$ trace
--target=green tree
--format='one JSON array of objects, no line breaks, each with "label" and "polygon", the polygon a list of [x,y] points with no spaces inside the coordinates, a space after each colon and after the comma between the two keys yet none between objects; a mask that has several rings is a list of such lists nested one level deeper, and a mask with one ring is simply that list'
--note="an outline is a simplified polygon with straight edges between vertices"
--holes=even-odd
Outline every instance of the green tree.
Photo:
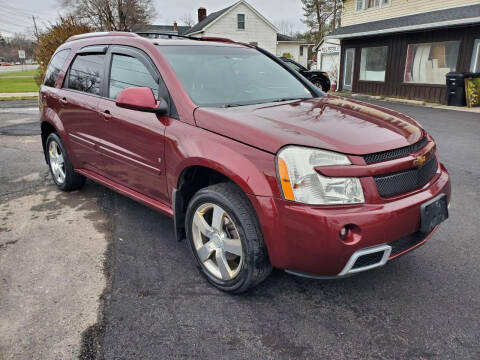
[{"label": "green tree", "polygon": [[89,25],[96,30],[107,31],[132,31],[136,26],[148,24],[155,14],[154,8],[152,0],[61,0],[63,8],[71,10],[71,15],[78,17],[83,22]]}]

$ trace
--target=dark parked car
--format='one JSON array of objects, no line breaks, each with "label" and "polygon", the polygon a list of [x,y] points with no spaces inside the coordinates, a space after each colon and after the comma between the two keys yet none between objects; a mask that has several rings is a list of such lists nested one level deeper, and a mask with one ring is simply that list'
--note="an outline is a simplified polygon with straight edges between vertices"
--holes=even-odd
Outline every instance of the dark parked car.
[{"label": "dark parked car", "polygon": [[176,238],[186,241],[200,270],[211,283],[224,291],[241,292],[262,282],[274,266],[302,276],[338,278],[385,265],[389,261],[423,244],[447,216],[450,197],[450,180],[446,169],[439,161],[434,140],[416,121],[405,115],[384,108],[325,94],[268,51],[222,39],[146,39],[130,33],[95,33],[73,36],[58,48],[50,62],[40,91],[41,133],[45,157],[55,183],[64,192],[83,187],[86,177],[172,217]]},{"label": "dark parked car", "polygon": [[325,92],[329,91],[331,87],[331,83],[327,73],[319,71],[313,70],[309,70],[305,67],[291,59],[284,57],[280,57],[280,59],[293,69],[301,74],[309,80],[316,86],[320,88]]}]

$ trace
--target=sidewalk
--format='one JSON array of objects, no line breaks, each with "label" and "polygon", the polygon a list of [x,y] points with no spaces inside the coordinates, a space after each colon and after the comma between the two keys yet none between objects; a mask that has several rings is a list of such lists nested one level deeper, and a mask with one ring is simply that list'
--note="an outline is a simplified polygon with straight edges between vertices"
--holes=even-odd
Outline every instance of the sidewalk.
[{"label": "sidewalk", "polygon": [[425,101],[405,99],[388,97],[381,96],[377,96],[340,91],[333,94],[344,97],[348,97],[357,98],[360,100],[378,100],[399,103],[410,105],[422,106],[427,107],[439,109],[468,112],[471,113],[476,113],[480,114],[480,107],[471,108],[465,107],[449,106],[441,104],[425,102]]},{"label": "sidewalk", "polygon": [[38,92],[15,92],[13,93],[0,93],[0,100],[4,99],[8,99],[13,98],[13,99],[22,98],[37,98],[38,96]]}]

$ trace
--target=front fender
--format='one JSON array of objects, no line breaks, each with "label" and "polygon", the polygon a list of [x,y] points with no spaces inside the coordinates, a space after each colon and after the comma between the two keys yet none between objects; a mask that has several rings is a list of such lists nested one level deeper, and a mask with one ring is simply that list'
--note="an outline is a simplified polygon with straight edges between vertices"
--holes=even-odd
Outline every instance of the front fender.
[{"label": "front fender", "polygon": [[183,171],[192,166],[200,166],[212,169],[226,176],[239,186],[245,193],[260,196],[267,196],[280,197],[276,176],[275,163],[275,155],[244,144],[218,134],[175,120],[167,126],[166,133],[165,150],[167,181],[170,192],[178,187],[178,181]]}]

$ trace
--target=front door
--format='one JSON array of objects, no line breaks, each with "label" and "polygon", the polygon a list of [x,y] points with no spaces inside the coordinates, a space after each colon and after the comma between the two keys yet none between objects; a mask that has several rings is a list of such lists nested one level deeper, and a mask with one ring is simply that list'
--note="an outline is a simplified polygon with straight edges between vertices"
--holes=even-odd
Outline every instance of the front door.
[{"label": "front door", "polygon": [[351,91],[352,90],[353,78],[354,69],[355,57],[355,50],[354,48],[350,48],[345,50],[344,66],[343,75],[343,89]]},{"label": "front door", "polygon": [[120,91],[128,87],[150,87],[158,99],[160,92],[159,88],[163,82],[155,66],[145,54],[139,50],[118,46],[110,48],[107,62],[111,64],[110,69],[107,74],[106,99],[101,100],[99,106],[105,125],[100,148],[102,155],[105,175],[114,181],[156,200],[167,202],[168,198],[165,171],[164,146],[164,136],[166,124],[169,120],[168,116],[159,116],[154,113],[145,112],[117,107],[115,100]]}]

